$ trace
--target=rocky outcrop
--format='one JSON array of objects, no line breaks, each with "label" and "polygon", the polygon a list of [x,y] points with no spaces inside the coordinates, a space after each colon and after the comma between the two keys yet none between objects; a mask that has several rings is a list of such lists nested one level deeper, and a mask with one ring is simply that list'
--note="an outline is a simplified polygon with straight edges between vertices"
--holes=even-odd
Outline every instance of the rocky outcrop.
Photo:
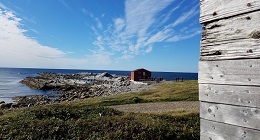
[{"label": "rocky outcrop", "polygon": [[25,106],[29,107],[34,106],[44,105],[50,103],[51,101],[47,95],[33,95],[29,96],[19,96],[12,99],[16,102],[13,105],[20,107],[24,107]]},{"label": "rocky outcrop", "polygon": [[146,84],[142,84],[130,81],[130,76],[123,76],[113,75],[106,72],[104,73],[83,73],[69,74],[47,73],[43,73],[39,73],[38,72],[39,76],[33,77],[28,77],[19,82],[33,89],[44,90],[51,90],[58,95],[53,98],[52,95],[35,95],[31,96],[17,97],[14,99],[15,103],[8,105],[4,103],[0,104],[0,108],[5,108],[29,106],[35,106],[47,104],[54,102],[66,101],[70,101],[101,96],[107,96],[111,95],[138,91],[147,89],[152,86]]},{"label": "rocky outcrop", "polygon": [[109,96],[111,95],[138,91],[148,89],[152,86],[151,85],[130,81],[130,77],[126,76],[120,76],[112,74],[106,73],[86,73],[68,74],[46,73],[39,73],[38,72],[39,76],[33,77],[28,77],[19,82],[22,83],[33,89],[42,90],[52,90],[54,94],[46,95],[41,95],[21,96],[13,98],[14,103],[10,103],[0,102],[0,110],[3,109],[15,108],[26,107],[38,106],[56,102],[66,102],[76,100],[101,96]]},{"label": "rocky outcrop", "polygon": [[50,101],[49,96],[45,95],[32,95],[30,96],[20,96],[13,98],[14,102],[15,103],[6,103],[3,101],[0,102],[0,110],[12,108],[31,107],[34,106],[38,106],[48,104],[54,102],[56,102],[51,100]]}]

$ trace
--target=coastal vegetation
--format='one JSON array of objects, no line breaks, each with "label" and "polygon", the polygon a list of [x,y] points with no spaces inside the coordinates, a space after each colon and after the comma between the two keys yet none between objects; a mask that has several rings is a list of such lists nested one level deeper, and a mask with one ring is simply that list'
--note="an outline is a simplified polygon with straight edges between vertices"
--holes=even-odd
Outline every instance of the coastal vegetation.
[{"label": "coastal vegetation", "polygon": [[187,139],[199,139],[199,110],[176,110],[168,112],[152,113],[139,113],[123,112],[107,107],[112,105],[133,104],[137,103],[158,102],[189,101],[198,101],[198,82],[196,81],[172,82],[168,81],[159,84],[155,84],[153,89],[143,91],[109,96],[105,97],[97,97],[80,100],[50,104],[36,107],[4,110],[0,111],[0,139],[182,139],[180,140]]}]

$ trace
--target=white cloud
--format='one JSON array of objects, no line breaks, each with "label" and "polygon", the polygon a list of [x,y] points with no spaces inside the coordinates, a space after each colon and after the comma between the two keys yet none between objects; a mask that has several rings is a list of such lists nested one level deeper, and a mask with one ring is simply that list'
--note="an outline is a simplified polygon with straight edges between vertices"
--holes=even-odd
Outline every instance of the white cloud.
[{"label": "white cloud", "polygon": [[72,11],[72,9],[68,3],[64,0],[58,0],[58,2],[59,2],[67,9],[71,11]]},{"label": "white cloud", "polygon": [[119,56],[118,60],[126,60],[133,59],[135,57],[132,55],[124,55],[120,57]]},{"label": "white cloud", "polygon": [[190,10],[184,13],[174,22],[169,26],[174,27],[184,22],[189,19],[190,19],[194,16],[199,13],[199,9],[198,6],[200,5],[197,5],[195,6]]},{"label": "white cloud", "polygon": [[39,34],[39,32],[38,31],[34,29],[29,29],[33,32]]},{"label": "white cloud", "polygon": [[162,42],[163,41],[172,35],[174,32],[172,29],[165,29],[163,30],[158,32],[150,37],[149,40],[144,44],[147,45],[158,42]]},{"label": "white cloud", "polygon": [[174,7],[172,7],[171,11],[170,11],[167,13],[163,15],[161,15],[163,16],[158,19],[161,20],[160,24],[162,24],[169,20],[174,12],[181,7],[182,1],[180,4]]},{"label": "white cloud", "polygon": [[[141,0],[125,0],[125,17],[115,18],[113,21],[113,25],[108,27],[103,31],[96,28],[92,29],[98,37],[102,37],[102,40],[98,39],[93,43],[97,46],[102,46],[103,51],[108,52],[112,52],[116,55],[122,55],[116,58],[123,59],[132,59],[135,55],[146,54],[152,52],[154,48],[156,43],[165,42],[174,42],[187,39],[199,34],[201,29],[198,29],[197,24],[190,24],[185,27],[180,25],[184,23],[185,23],[191,19],[195,16],[199,14],[199,5],[192,6],[192,5],[185,6],[183,1],[178,3],[174,0]],[[182,14],[177,13],[180,12],[182,7],[186,7],[185,12]],[[177,24],[181,26],[176,29]],[[168,12],[164,12],[168,10]]]},{"label": "white cloud", "polygon": [[175,42],[187,39],[199,34],[201,34],[201,30],[199,30],[191,34],[177,35],[175,35],[167,40],[169,42]]},{"label": "white cloud", "polygon": [[81,59],[75,59],[67,58],[66,55],[74,52],[66,52],[40,44],[39,42],[26,34],[27,31],[22,28],[21,19],[17,17],[10,11],[0,9],[0,51],[0,67],[27,67],[50,68],[85,68],[91,65],[88,64],[95,64],[95,66],[101,67],[105,64],[111,63],[110,58],[110,54],[102,52],[103,53],[97,52],[93,52],[93,54]]},{"label": "white cloud", "polygon": [[0,8],[11,11],[11,10],[0,2]]},{"label": "white cloud", "polygon": [[94,17],[93,13],[90,12],[84,8],[80,10],[84,13],[83,14],[90,16],[91,18],[95,18]]},{"label": "white cloud", "polygon": [[104,28],[103,27],[103,26],[99,18],[95,18],[96,24],[97,22],[97,27],[100,29]]},{"label": "white cloud", "polygon": [[120,18],[116,18],[118,19],[115,19],[114,23],[115,25],[116,31],[119,32],[125,27],[125,23],[124,19]]},{"label": "white cloud", "polygon": [[87,57],[89,61],[89,64],[96,66],[97,65],[110,65],[112,63],[111,56],[113,54],[106,52],[95,52],[94,54]]},{"label": "white cloud", "polygon": [[145,51],[145,53],[149,53],[152,52],[153,48],[153,46],[149,46]]},{"label": "white cloud", "polygon": [[[82,13],[86,15],[91,17],[96,23],[97,28],[101,30],[103,29],[103,25],[100,19],[100,18],[96,17],[95,17],[93,13],[88,11],[88,10],[84,8],[80,10],[82,11]],[[101,18],[103,17],[104,17],[104,13],[103,15],[102,13]]]},{"label": "white cloud", "polygon": [[143,1],[137,0],[128,0],[125,2],[126,26],[126,31],[129,36],[136,34],[142,37],[143,36],[147,33],[148,28],[155,22],[155,15],[165,8],[171,3],[175,0],[152,0],[154,1],[148,0],[141,0]]},{"label": "white cloud", "polygon": [[[21,19],[18,18],[9,11],[2,11],[0,8],[0,27],[4,27],[5,28],[0,28],[0,42],[1,46],[0,57],[1,64],[5,64],[5,62],[10,63],[10,61],[13,63],[24,63],[28,66],[30,65],[31,61],[33,61],[38,60],[42,58],[42,60],[48,60],[48,58],[43,58],[43,56],[47,56],[50,58],[54,58],[61,57],[66,54],[65,53],[59,50],[44,46],[41,45],[36,41],[32,39],[27,37],[24,33],[27,31],[20,28],[19,27],[21,26],[20,21]],[[7,64],[5,65],[9,65],[11,64]]]}]

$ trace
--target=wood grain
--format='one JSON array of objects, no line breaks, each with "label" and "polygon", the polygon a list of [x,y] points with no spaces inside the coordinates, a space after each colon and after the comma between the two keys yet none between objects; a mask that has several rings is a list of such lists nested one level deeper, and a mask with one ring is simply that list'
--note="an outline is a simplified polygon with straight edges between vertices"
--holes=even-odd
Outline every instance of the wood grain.
[{"label": "wood grain", "polygon": [[244,60],[235,60],[215,61],[200,61],[199,63],[199,67],[198,82],[201,84],[210,84],[229,85],[239,85],[256,86],[260,86],[260,73],[259,75],[260,67],[260,59],[246,59]]},{"label": "wood grain", "polygon": [[246,107],[229,105],[213,103],[203,102],[201,102],[200,105],[200,116],[201,118],[214,121],[224,123],[238,126],[250,128],[260,130],[260,109],[256,108]]},{"label": "wood grain", "polygon": [[200,124],[201,124],[201,128],[200,139],[203,140],[258,140],[260,137],[260,131],[252,129],[241,127],[225,124],[207,120],[203,119],[201,119]]},{"label": "wood grain", "polygon": [[260,1],[258,0],[200,0],[201,6],[201,8],[200,23],[204,23],[209,22],[216,20],[230,17],[235,16],[240,14],[252,12],[260,9]]},{"label": "wood grain", "polygon": [[250,59],[254,58],[255,59],[260,58],[260,40],[258,39],[240,39],[236,40],[231,40],[219,42],[209,43],[205,44],[201,44],[201,47],[200,51],[201,55],[200,56],[200,60],[205,61],[224,60],[244,59]]},{"label": "wood grain", "polygon": [[247,38],[259,39],[260,35],[257,37],[256,35],[257,31],[260,34],[260,11],[256,11],[256,12],[244,14],[245,15],[240,15],[226,19],[219,20],[211,23],[205,24],[204,24],[203,28],[203,32],[202,36],[203,36],[202,40],[202,44],[207,44],[207,43],[223,41],[228,40],[249,39]]},{"label": "wood grain", "polygon": [[260,0],[200,0],[201,6],[201,10],[200,21],[203,25],[203,30],[201,43],[199,69],[198,75],[200,107],[201,127],[201,140],[251,140],[260,139],[260,65]]},{"label": "wood grain", "polygon": [[252,107],[256,107],[260,108],[260,87],[244,86],[221,85],[207,84],[199,84],[199,97],[201,101],[212,102],[227,104],[237,105],[242,106]]}]

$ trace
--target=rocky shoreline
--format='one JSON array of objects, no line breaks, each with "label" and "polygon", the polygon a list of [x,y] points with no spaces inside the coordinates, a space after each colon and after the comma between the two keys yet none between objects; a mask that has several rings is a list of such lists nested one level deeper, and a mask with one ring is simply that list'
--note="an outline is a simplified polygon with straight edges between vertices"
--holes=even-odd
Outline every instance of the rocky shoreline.
[{"label": "rocky shoreline", "polygon": [[64,74],[52,73],[40,72],[39,76],[33,77],[27,77],[19,82],[24,84],[33,89],[42,90],[51,90],[53,94],[46,95],[42,95],[22,96],[13,98],[14,103],[10,103],[0,102],[0,109],[27,107],[43,105],[52,103],[61,102],[66,102],[88,98],[103,96],[107,96],[124,93],[135,92],[143,90],[149,89],[153,86],[147,83],[131,81],[129,76],[122,76],[106,73],[108,72],[100,73],[86,73],[68,74]]}]

